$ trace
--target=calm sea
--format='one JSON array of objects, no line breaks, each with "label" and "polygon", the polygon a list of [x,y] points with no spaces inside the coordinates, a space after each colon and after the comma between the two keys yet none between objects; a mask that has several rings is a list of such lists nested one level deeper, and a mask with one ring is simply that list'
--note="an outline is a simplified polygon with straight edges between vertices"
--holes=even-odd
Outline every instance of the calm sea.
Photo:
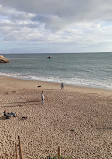
[{"label": "calm sea", "polygon": [[[67,54],[11,54],[3,55],[11,60],[10,61],[10,62],[6,64],[0,64],[0,76],[8,76],[17,78],[21,79],[34,80],[49,81],[58,83],[63,82],[66,84],[80,86],[92,87],[96,88],[111,89],[112,91],[112,53],[77,53],[73,54],[69,53]],[[46,58],[49,56],[53,56],[52,57],[51,59]]]}]

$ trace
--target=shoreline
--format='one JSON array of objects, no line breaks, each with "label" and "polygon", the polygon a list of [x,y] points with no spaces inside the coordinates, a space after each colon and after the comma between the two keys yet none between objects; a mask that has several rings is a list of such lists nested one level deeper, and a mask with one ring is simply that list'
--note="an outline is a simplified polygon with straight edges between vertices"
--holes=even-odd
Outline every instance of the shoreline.
[{"label": "shoreline", "polygon": [[[15,89],[13,88],[13,84],[14,84],[16,88],[30,88],[31,90],[31,88],[46,89],[50,89],[48,90],[53,89],[60,89],[60,83],[45,81],[33,80],[21,79],[14,77],[12,77],[0,76],[0,85],[1,89],[3,87],[6,89]],[[77,92],[90,93],[95,93],[101,95],[112,95],[112,90],[105,89],[101,88],[97,88],[82,86],[76,86],[72,85],[64,84],[65,87],[64,90]],[[38,87],[40,85],[42,86],[39,88]]]},{"label": "shoreline", "polygon": [[5,74],[1,74],[0,77],[6,77],[18,79],[22,80],[35,81],[47,82],[60,84],[62,82],[66,85],[76,87],[81,87],[88,88],[99,89],[112,91],[112,87],[107,86],[103,86],[99,85],[100,86],[93,84],[95,85],[91,85],[82,83],[78,84],[74,83],[70,83],[67,81],[65,81],[65,82],[60,79],[60,80],[57,79],[56,81],[50,80],[48,79],[50,78],[45,78],[45,76],[42,80],[42,78],[39,78],[35,77],[34,79],[30,79],[32,78],[28,76],[29,77],[24,76],[26,77],[21,76],[23,77],[19,76],[21,77],[17,76],[10,76],[6,74],[5,76]]}]

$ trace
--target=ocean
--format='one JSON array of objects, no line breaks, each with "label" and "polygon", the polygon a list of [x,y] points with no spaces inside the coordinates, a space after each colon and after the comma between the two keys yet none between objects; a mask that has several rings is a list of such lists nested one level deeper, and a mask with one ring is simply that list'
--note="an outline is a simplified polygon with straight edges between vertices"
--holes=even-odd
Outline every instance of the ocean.
[{"label": "ocean", "polygon": [[[98,88],[112,90],[112,53],[108,53],[103,53],[69,53],[63,54],[65,53],[45,54],[9,54],[3,55],[10,60],[10,62],[6,64],[0,64],[0,76],[4,76],[13,77],[20,79],[34,80],[47,81],[59,83],[63,82],[64,83],[69,85],[80,86],[88,87],[93,88]],[[51,55],[51,59],[46,58]]]}]

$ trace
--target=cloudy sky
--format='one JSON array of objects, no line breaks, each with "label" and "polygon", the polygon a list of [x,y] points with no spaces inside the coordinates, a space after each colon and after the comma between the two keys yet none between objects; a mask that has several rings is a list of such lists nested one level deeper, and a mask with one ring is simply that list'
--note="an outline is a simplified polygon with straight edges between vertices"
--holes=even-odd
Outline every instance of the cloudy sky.
[{"label": "cloudy sky", "polygon": [[0,54],[3,53],[58,53],[63,52],[67,53],[72,52],[72,53],[79,52],[102,52],[106,51],[107,52],[112,51],[112,0],[0,0]]}]

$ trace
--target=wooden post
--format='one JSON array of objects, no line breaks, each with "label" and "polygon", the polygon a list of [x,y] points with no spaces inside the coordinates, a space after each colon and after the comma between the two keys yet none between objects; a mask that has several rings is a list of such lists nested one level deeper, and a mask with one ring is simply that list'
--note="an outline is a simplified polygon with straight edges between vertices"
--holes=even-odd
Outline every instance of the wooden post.
[{"label": "wooden post", "polygon": [[19,144],[19,158],[22,159],[23,159],[21,146],[20,137],[21,136],[18,136]]},{"label": "wooden post", "polygon": [[16,159],[18,159],[17,147],[17,144],[15,142],[15,146],[16,154]]},{"label": "wooden post", "polygon": [[59,145],[58,147],[58,157],[62,156],[61,155],[61,149]]}]

